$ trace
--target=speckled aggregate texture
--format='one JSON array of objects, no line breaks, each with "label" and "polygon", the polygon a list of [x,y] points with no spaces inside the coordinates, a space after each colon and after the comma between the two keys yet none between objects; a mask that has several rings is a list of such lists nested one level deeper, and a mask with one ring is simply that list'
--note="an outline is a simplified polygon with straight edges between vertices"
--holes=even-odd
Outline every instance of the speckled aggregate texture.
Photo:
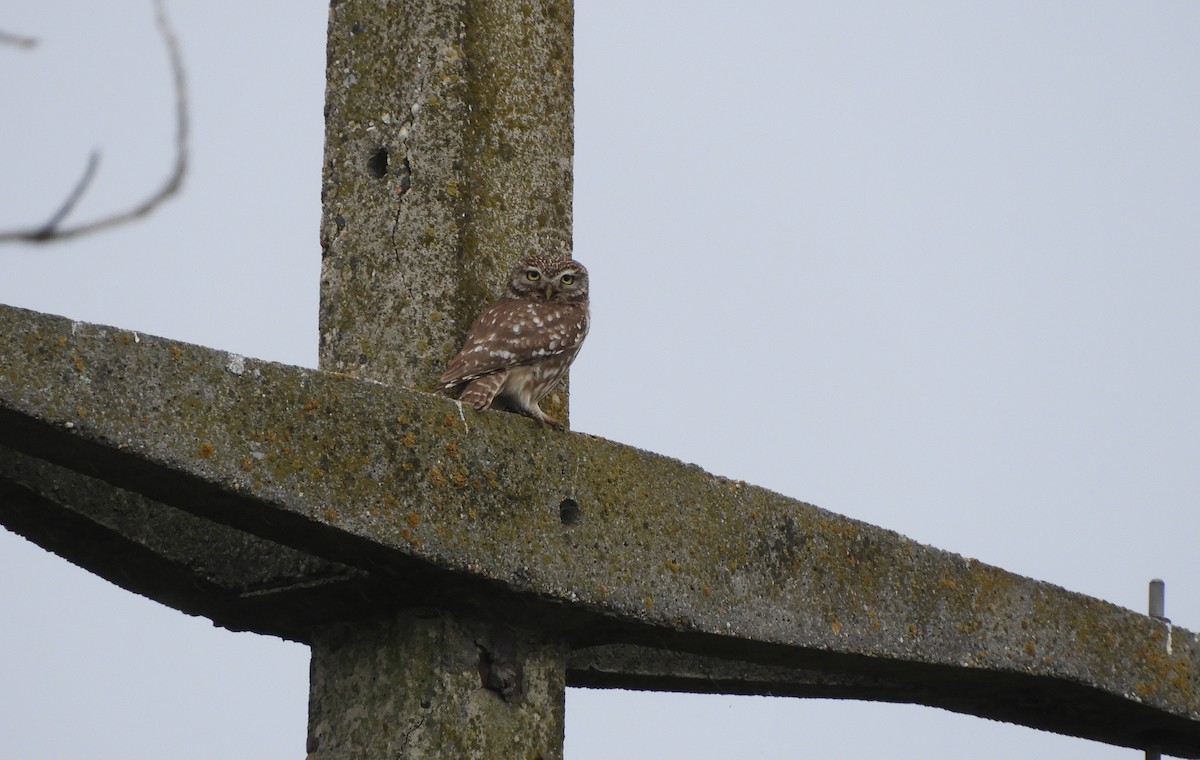
[{"label": "speckled aggregate texture", "polygon": [[[0,316],[0,445],[58,464],[66,464],[190,514],[243,529],[296,551],[355,567],[388,583],[358,588],[365,609],[377,611],[407,593],[428,606],[430,592],[467,620],[509,615],[513,624],[570,645],[567,682],[599,686],[636,686],[758,693],[817,693],[918,702],[1135,747],[1155,742],[1173,756],[1200,757],[1197,638],[1189,631],[1104,602],[1010,573],[689,465],[583,434],[560,433],[506,412],[477,413],[446,399],[331,373],[292,368],[138,334],[2,307]],[[292,635],[310,640],[323,623]]]},{"label": "speckled aggregate texture", "polygon": [[[348,758],[528,758],[561,760],[565,717],[561,695],[565,688],[564,645],[549,645],[527,632],[475,622],[470,624],[439,610],[412,610],[384,620],[333,625],[320,629],[314,637],[309,712],[318,718],[310,723],[308,742],[309,760],[342,760]],[[547,703],[556,707],[547,714],[540,708]]]},{"label": "speckled aggregate texture", "polygon": [[[326,134],[321,241],[323,255],[320,318],[320,367],[401,387],[431,391],[474,317],[499,293],[509,267],[532,251],[570,252],[573,136],[573,7],[570,0],[335,0],[331,3],[327,58]],[[517,730],[501,721],[488,729],[529,738],[539,720],[560,727],[554,756],[561,756],[561,716],[564,694],[561,688],[538,708],[521,711],[525,725]],[[406,757],[519,757],[513,750],[483,746],[459,753],[431,754],[406,750]],[[346,752],[335,726],[320,757],[390,757],[394,754]],[[559,420],[568,420],[566,382],[546,399],[546,411]],[[452,724],[457,690],[444,693],[441,723]],[[443,659],[431,654],[427,662],[432,673]],[[327,699],[313,704],[336,711]],[[409,718],[429,716],[418,709]],[[365,703],[353,708],[373,712]]]},{"label": "speckled aggregate texture", "polygon": [[[320,367],[401,386],[430,391],[474,318],[501,291],[508,269],[528,252],[570,253],[573,129],[573,5],[566,0],[427,1],[341,0],[331,5],[328,48],[327,123],[321,238],[323,253],[320,323]],[[565,420],[566,390],[547,400],[546,412]]]}]

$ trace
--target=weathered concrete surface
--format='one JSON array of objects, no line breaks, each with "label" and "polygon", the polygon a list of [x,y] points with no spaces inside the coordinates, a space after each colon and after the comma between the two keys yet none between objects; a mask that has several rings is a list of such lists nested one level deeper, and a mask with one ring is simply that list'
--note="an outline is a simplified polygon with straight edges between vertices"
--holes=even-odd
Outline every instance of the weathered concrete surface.
[{"label": "weathered concrete surface", "polygon": [[[514,415],[474,412],[441,398],[328,373],[280,366],[179,343],[4,307],[0,315],[0,444],[33,458],[62,465],[212,522],[229,525],[313,557],[363,570],[378,583],[355,586],[365,610],[437,603],[468,619],[505,619],[578,648],[609,647],[571,656],[568,682],[604,686],[669,685],[671,668],[640,662],[622,644],[695,656],[698,662],[751,663],[759,671],[727,666],[713,682],[718,690],[786,693],[818,671],[844,695],[918,702],[1129,746],[1158,743],[1168,755],[1200,757],[1197,642],[1194,633],[1094,599],[1012,574],[673,460],[581,434],[561,434]],[[709,688],[686,673],[671,682],[678,688]],[[306,641],[324,621],[315,620],[292,633]],[[0,519],[8,521],[8,500],[0,503]],[[50,486],[24,483],[45,496]]]},{"label": "weathered concrete surface", "polygon": [[194,615],[203,615],[232,630],[251,630],[297,639],[298,632],[320,619],[337,620],[360,607],[345,597],[355,589],[372,581],[364,570],[325,560],[185,512],[67,469],[0,446],[0,523],[51,551],[68,557],[76,564],[128,588]]},{"label": "weathered concrete surface", "polygon": [[[531,250],[571,250],[573,123],[573,4],[568,0],[342,0],[332,4],[329,26],[322,234],[321,367],[399,386],[430,390],[476,314],[497,294],[511,265]],[[565,420],[566,392],[547,402],[546,412]]]},{"label": "weathered concrete surface", "polygon": [[310,699],[309,760],[373,760],[377,758],[459,758],[466,760],[501,758],[562,759],[566,645],[562,642],[545,642],[535,634],[506,626],[463,620],[439,610],[410,610],[381,620],[324,626],[313,631]]}]

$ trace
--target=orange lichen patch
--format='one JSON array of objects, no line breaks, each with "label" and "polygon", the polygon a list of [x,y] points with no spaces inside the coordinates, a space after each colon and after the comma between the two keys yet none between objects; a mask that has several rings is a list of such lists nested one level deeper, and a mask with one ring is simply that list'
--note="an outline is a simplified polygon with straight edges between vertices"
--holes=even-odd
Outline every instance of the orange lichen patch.
[{"label": "orange lichen patch", "polygon": [[421,519],[419,514],[414,511],[411,511],[406,515],[405,520],[409,527],[416,528],[419,524]]},{"label": "orange lichen patch", "polygon": [[320,403],[315,399],[307,402],[303,405],[302,409],[307,412],[314,411],[320,407]]},{"label": "orange lichen patch", "polygon": [[446,478],[438,467],[434,466],[428,471],[427,478],[428,482],[435,487],[440,487],[446,484]]},{"label": "orange lichen patch", "polygon": [[198,448],[198,455],[202,458],[210,458],[215,452],[215,447],[209,443],[202,443]]},{"label": "orange lichen patch", "polygon": [[1174,675],[1170,680],[1171,684],[1177,689],[1181,691],[1186,691],[1190,690],[1191,678],[1191,673],[1187,661],[1179,660],[1173,666]]},{"label": "orange lichen patch", "polygon": [[168,347],[173,359],[177,361],[181,359],[182,355],[182,350],[178,346],[174,344]]}]

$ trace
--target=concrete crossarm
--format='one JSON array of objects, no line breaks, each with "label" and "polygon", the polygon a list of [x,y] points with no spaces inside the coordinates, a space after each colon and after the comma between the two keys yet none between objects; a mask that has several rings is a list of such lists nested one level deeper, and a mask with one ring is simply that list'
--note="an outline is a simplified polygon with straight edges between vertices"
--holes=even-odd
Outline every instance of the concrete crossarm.
[{"label": "concrete crossarm", "polygon": [[[568,682],[585,685],[744,693],[838,696],[921,703],[1133,747],[1157,745],[1169,754],[1200,758],[1197,640],[1192,632],[1107,603],[1013,574],[674,460],[583,434],[551,431],[513,414],[475,412],[440,397],[8,307],[0,311],[0,522],[129,588],[227,625],[304,639],[307,624],[414,604],[443,606],[481,615],[507,615],[572,642]],[[332,582],[338,593],[271,607],[267,576],[318,579],[296,587]],[[45,531],[35,515],[74,510]]]}]

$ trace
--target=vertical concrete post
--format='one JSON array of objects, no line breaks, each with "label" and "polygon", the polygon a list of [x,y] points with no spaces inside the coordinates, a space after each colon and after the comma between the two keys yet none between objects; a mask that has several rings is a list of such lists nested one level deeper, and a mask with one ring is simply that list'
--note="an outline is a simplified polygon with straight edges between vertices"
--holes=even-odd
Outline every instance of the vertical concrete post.
[{"label": "vertical concrete post", "polygon": [[[329,28],[323,199],[320,367],[415,389],[431,389],[476,314],[498,292],[510,267],[530,250],[569,252],[571,243],[573,126],[573,5],[567,0],[333,0]],[[566,393],[544,405],[549,414],[565,417]]]},{"label": "vertical concrete post", "polygon": [[532,760],[562,760],[566,647],[542,642],[536,635],[505,625],[466,621],[439,611],[407,611],[384,620],[327,626],[314,634],[310,693],[309,760],[427,759],[482,760],[517,758]]},{"label": "vertical concrete post", "polygon": [[[496,294],[511,264],[531,250],[570,252],[573,136],[573,7],[570,0],[331,0],[328,38],[320,323],[320,368],[429,391],[474,317]],[[443,611],[407,612],[382,620],[335,625],[313,632],[308,750],[313,760],[396,758],[562,758],[566,647],[498,622],[463,620]],[[567,420],[567,395],[564,389],[542,403],[548,414]]]}]

